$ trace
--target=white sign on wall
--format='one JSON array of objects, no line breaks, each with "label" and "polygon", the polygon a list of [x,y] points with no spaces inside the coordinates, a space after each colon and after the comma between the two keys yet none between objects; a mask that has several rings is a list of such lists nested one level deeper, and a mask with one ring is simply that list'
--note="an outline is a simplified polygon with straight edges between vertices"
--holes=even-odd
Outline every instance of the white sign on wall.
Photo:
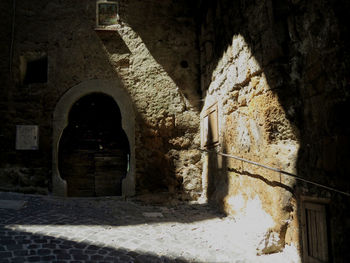
[{"label": "white sign on wall", "polygon": [[39,146],[39,127],[36,125],[16,125],[16,150],[38,150]]}]

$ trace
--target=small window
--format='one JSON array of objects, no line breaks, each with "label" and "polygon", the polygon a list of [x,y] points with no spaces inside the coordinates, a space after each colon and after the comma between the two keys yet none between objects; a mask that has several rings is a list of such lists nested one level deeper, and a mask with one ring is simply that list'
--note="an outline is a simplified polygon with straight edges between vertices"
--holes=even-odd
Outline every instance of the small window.
[{"label": "small window", "polygon": [[27,54],[20,57],[20,65],[21,83],[26,85],[30,84],[43,83],[47,83],[48,77],[48,58],[46,54],[47,53],[38,53],[28,52]]},{"label": "small window", "polygon": [[213,146],[218,143],[219,139],[218,122],[218,111],[217,104],[214,104],[206,110],[202,118],[202,146],[207,147]]},{"label": "small window", "polygon": [[97,28],[102,28],[110,26],[117,24],[119,19],[118,10],[118,2],[116,1],[101,0],[96,2],[96,24]]},{"label": "small window", "polygon": [[322,203],[313,202],[309,201],[304,201],[303,204],[302,214],[303,230],[303,245],[304,263],[322,263],[329,262],[328,235],[327,224],[326,209],[326,205]]}]

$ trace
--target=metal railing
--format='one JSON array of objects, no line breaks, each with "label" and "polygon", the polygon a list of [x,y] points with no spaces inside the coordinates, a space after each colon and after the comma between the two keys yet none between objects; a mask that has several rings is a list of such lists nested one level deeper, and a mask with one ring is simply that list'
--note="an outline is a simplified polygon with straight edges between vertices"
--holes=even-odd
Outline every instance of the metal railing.
[{"label": "metal railing", "polygon": [[273,171],[292,177],[296,179],[325,189],[339,193],[347,196],[350,197],[350,193],[339,190],[316,182],[305,179],[297,175],[284,171],[280,169],[271,167],[252,161],[233,155],[223,153],[211,150],[203,149],[199,148],[200,151],[209,153],[213,153],[226,157],[235,159],[244,162],[257,166]]}]

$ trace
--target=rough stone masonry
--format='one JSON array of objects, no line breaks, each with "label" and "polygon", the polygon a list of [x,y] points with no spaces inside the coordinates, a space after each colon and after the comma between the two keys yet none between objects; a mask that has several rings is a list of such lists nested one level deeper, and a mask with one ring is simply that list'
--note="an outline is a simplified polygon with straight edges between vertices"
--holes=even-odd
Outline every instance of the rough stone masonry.
[{"label": "rough stone masonry", "polygon": [[[123,194],[152,195],[162,193],[174,199],[208,201],[250,228],[259,217],[259,234],[254,244],[257,254],[277,253],[291,247],[307,262],[313,257],[321,261],[348,262],[350,257],[347,245],[349,237],[349,200],[346,196],[295,180],[289,177],[217,155],[215,151],[235,155],[298,175],[303,178],[346,191],[350,188],[348,177],[349,141],[350,129],[347,113],[349,106],[349,33],[346,24],[350,6],[346,0],[274,1],[219,0],[215,1],[119,0],[119,21],[111,28],[96,28],[96,1],[43,0],[23,1],[3,0],[0,5],[2,20],[0,24],[0,70],[1,78],[0,99],[0,190],[47,194],[59,186],[59,194],[66,195],[66,183],[60,175],[61,168],[57,157],[60,153],[60,137],[67,125],[73,127],[70,109],[83,98],[94,93],[103,93],[117,102],[121,114],[120,127],[127,136],[130,156]],[[16,150],[16,128],[19,124],[39,127],[38,150]],[[94,165],[84,164],[88,175],[94,178]],[[78,150],[93,155],[100,150],[88,148]],[[99,141],[90,134],[87,139],[98,145]],[[319,231],[324,233],[322,240],[313,235]],[[198,151],[201,146],[212,153]],[[312,246],[305,240],[314,240]],[[36,74],[30,74],[32,66]],[[41,64],[43,71],[37,69]]]}]

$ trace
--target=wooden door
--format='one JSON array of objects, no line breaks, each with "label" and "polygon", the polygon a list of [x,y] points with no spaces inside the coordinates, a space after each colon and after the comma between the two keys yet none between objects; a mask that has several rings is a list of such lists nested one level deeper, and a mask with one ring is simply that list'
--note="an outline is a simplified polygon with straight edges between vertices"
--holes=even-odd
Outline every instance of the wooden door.
[{"label": "wooden door", "polygon": [[62,160],[61,172],[63,176],[67,183],[68,196],[75,197],[86,197],[95,196],[95,179],[94,156],[94,152],[86,150],[77,150],[70,153],[67,153]]},{"label": "wooden door", "polygon": [[329,261],[327,231],[326,210],[326,206],[323,204],[311,202],[304,202],[303,205],[303,245],[304,263],[325,263]]},{"label": "wooden door", "polygon": [[123,151],[119,150],[115,150],[105,153],[98,153],[94,156],[95,170],[95,190],[96,196],[107,196],[122,195],[122,179],[126,176],[127,164],[127,156]]}]

